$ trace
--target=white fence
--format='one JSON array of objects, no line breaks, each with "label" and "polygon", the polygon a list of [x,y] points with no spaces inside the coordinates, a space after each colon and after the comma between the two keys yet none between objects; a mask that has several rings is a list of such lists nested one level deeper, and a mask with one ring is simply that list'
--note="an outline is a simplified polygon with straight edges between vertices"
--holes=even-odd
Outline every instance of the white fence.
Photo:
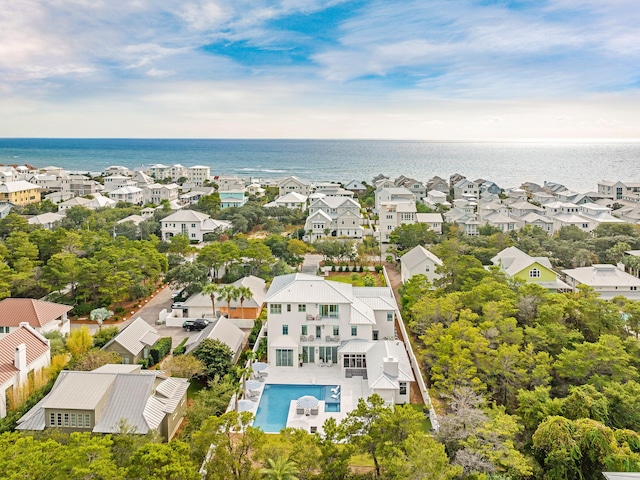
[{"label": "white fence", "polygon": [[[207,315],[200,317],[183,317],[182,309],[174,309],[170,311],[163,309],[159,314],[158,324],[163,324],[169,327],[182,327],[185,320],[194,320],[197,318],[205,318],[211,320],[211,316]],[[239,328],[244,329],[249,329],[253,328],[255,320],[251,319],[232,319],[233,324]]]},{"label": "white fence", "polygon": [[[409,339],[409,335],[404,324],[401,314],[398,311],[398,318],[396,324],[400,328],[410,362],[425,405],[429,407],[429,416],[433,430],[438,432],[439,428],[439,423],[436,412],[430,399],[429,393],[424,380],[419,363],[414,353]],[[383,266],[383,271],[386,283],[391,287],[391,283],[385,268]],[[399,299],[396,299],[400,305]]]}]

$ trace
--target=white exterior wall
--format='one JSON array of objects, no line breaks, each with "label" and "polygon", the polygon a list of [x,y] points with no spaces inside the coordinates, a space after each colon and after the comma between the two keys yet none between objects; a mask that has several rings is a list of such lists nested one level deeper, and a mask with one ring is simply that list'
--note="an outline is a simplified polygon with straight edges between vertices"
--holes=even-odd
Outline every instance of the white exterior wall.
[{"label": "white exterior wall", "polygon": [[203,233],[201,229],[202,225],[198,222],[194,223],[190,222],[166,222],[162,221],[162,235],[163,239],[168,241],[173,235],[186,234],[190,240],[202,242],[203,238]]},{"label": "white exterior wall", "polygon": [[[4,418],[7,414],[6,406],[7,404],[6,392],[12,385],[16,390],[20,385],[20,372],[16,372],[13,377],[9,379],[0,386],[0,418]],[[50,365],[50,353],[48,352],[39,357],[30,364],[28,365],[26,375],[30,372],[33,371],[37,372]]]}]

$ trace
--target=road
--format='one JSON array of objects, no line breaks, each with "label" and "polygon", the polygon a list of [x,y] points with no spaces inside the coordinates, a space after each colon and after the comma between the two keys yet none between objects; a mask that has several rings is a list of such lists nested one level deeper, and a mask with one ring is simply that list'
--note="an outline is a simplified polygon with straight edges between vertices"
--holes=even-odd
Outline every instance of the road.
[{"label": "road", "polygon": [[[130,318],[123,322],[116,324],[120,330],[126,327],[134,320],[139,317],[143,318],[144,320],[158,330],[160,337],[172,337],[173,341],[173,347],[177,346],[184,338],[191,335],[180,327],[168,327],[164,325],[156,325],[160,312],[164,309],[170,310],[173,299],[171,296],[172,292],[169,287],[165,287],[158,292],[139,310]],[[88,327],[93,335],[98,329],[97,324],[89,324]],[[83,324],[72,324],[71,328],[80,328]],[[131,312],[127,312],[129,316]]]}]

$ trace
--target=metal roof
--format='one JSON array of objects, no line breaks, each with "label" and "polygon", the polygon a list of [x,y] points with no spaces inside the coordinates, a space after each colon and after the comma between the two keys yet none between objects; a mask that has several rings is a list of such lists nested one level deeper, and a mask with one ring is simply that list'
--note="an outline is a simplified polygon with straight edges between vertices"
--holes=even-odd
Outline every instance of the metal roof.
[{"label": "metal roof", "polygon": [[347,354],[354,353],[366,353],[375,343],[375,342],[362,339],[352,339],[354,340],[342,341],[337,353]]},{"label": "metal roof", "polygon": [[[157,330],[140,317],[138,317],[103,347],[104,349],[115,342],[119,344],[128,351],[134,355],[136,355],[143,349],[145,345],[151,345],[159,338]],[[153,341],[153,343],[147,343]]]},{"label": "metal roof", "polygon": [[[397,382],[404,381],[414,381],[410,362],[404,345],[400,340],[394,341],[377,341],[367,352],[367,372],[369,388],[389,388],[389,382],[393,383],[395,388],[399,388]],[[398,376],[394,377],[384,372],[384,358],[395,358],[398,362]]]},{"label": "metal roof", "polygon": [[244,332],[225,317],[221,317],[212,322],[200,332],[190,338],[186,344],[186,353],[189,353],[199,346],[204,339],[216,339],[226,344],[235,355],[239,351],[244,341]]},{"label": "metal roof", "polygon": [[295,274],[285,275],[274,278],[268,292],[265,300],[270,303],[315,303],[330,304],[351,303],[353,300],[353,289],[352,285],[338,282],[333,282],[314,275],[297,273]]},{"label": "metal roof", "polygon": [[595,264],[589,267],[584,267],[573,269],[561,270],[564,274],[580,283],[594,287],[623,287],[640,286],[640,279],[619,269],[615,265],[603,264]]},{"label": "metal roof", "polygon": [[111,388],[116,378],[116,374],[108,374],[88,372],[69,372],[71,373],[55,383],[61,382],[59,388],[52,390],[42,403],[42,408],[67,409],[94,410]]},{"label": "metal roof", "polygon": [[434,254],[422,246],[418,245],[401,257],[401,262],[406,265],[415,266],[423,261],[428,260],[434,264],[439,266],[443,265],[442,260]]},{"label": "metal roof", "polygon": [[180,210],[162,219],[162,222],[201,222],[211,217],[209,215],[191,210]]}]

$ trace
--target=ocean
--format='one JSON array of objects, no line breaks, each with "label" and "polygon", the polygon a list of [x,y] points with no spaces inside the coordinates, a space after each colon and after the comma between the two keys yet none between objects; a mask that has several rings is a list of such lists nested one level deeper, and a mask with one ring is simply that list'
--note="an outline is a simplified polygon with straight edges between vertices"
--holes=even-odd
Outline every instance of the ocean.
[{"label": "ocean", "polygon": [[553,181],[582,192],[596,189],[597,180],[640,181],[640,142],[453,142],[386,140],[255,140],[209,139],[24,139],[0,139],[0,164],[30,164],[37,167],[58,166],[71,171],[98,172],[111,165],[121,165],[132,168],[160,163],[168,165],[179,163],[185,166],[210,165],[212,175],[233,174],[262,180],[294,175],[313,181],[339,181],[364,180],[368,182],[380,172],[392,178],[403,175],[424,181],[436,175],[446,178],[453,173],[459,173],[473,180],[481,178],[493,181],[504,188],[516,187],[527,181],[539,183]]}]

